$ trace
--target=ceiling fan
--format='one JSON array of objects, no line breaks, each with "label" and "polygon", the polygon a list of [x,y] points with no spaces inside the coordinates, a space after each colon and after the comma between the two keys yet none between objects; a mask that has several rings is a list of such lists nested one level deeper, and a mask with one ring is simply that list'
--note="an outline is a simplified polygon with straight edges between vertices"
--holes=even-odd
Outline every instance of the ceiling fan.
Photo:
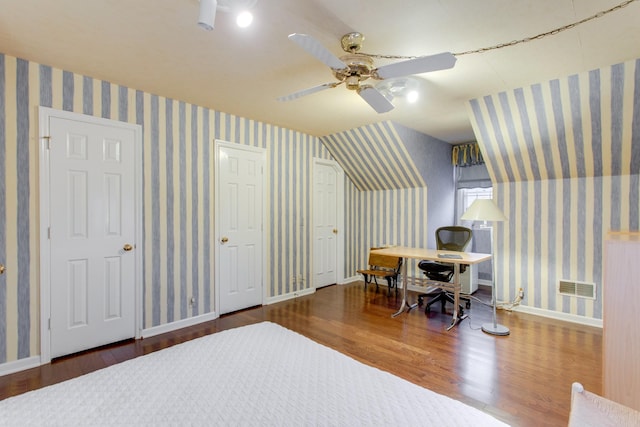
[{"label": "ceiling fan", "polygon": [[277,98],[280,101],[290,101],[319,91],[336,87],[344,83],[348,89],[356,91],[376,112],[383,113],[392,110],[394,106],[383,93],[370,84],[362,84],[368,79],[381,80],[453,68],[457,58],[450,52],[445,52],[433,55],[414,58],[378,67],[374,67],[372,55],[357,52],[361,49],[364,37],[361,33],[353,32],[343,36],[341,40],[342,49],[348,53],[339,58],[329,51],[318,41],[310,35],[295,33],[287,37],[329,67],[338,81],[323,84],[296,92],[289,95]]}]

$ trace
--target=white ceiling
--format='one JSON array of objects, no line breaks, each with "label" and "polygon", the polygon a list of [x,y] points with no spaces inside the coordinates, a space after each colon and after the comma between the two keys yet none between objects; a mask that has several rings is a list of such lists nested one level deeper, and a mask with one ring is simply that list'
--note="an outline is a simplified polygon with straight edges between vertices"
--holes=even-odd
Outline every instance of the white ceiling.
[{"label": "white ceiling", "polygon": [[[209,33],[196,26],[199,0],[0,0],[0,52],[10,55],[148,92],[315,135],[322,136],[388,119],[452,143],[474,140],[465,103],[470,99],[640,57],[640,1],[635,1],[625,8],[556,35],[491,52],[459,56],[454,69],[419,75],[423,93],[417,105],[398,103],[392,112],[377,115],[359,96],[342,86],[283,103],[276,97],[334,80],[330,69],[286,38],[292,32],[311,34],[336,55],[341,56],[340,37],[347,32],[358,31],[366,35],[363,52],[399,55],[427,55],[447,51],[456,53],[531,36],[574,22],[619,4],[623,0],[385,0],[259,0],[254,9],[254,23],[249,29],[237,29],[230,14],[218,12],[215,29]],[[377,59],[377,66],[389,62]]]}]

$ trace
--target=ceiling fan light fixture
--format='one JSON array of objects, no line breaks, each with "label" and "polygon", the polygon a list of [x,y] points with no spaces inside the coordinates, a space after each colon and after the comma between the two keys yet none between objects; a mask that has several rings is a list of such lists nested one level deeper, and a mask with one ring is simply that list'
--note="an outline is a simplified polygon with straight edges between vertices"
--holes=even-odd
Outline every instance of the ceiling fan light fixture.
[{"label": "ceiling fan light fixture", "polygon": [[199,15],[198,21],[198,25],[205,30],[210,31],[214,29],[215,19],[217,7],[217,0],[200,0]]},{"label": "ceiling fan light fixture", "polygon": [[392,100],[396,98],[400,99],[404,99],[409,103],[413,103],[417,102],[420,93],[418,80],[413,77],[403,77],[401,78],[389,79],[381,81],[375,85],[376,89],[382,93],[387,99]]},{"label": "ceiling fan light fixture", "polygon": [[360,79],[358,75],[351,75],[346,77],[345,81],[346,85],[347,88],[351,90],[356,90],[359,88],[360,84]]},{"label": "ceiling fan light fixture", "polygon": [[406,98],[409,103],[416,103],[419,98],[419,92],[416,90],[412,90],[407,93]]},{"label": "ceiling fan light fixture", "polygon": [[[288,38],[317,59],[329,67],[339,83],[335,84],[327,83],[307,89],[295,92],[293,94],[278,98],[278,100],[290,100],[336,86],[343,83],[349,89],[356,92],[378,113],[384,113],[392,110],[394,106],[391,101],[395,98],[402,98],[403,102],[412,103],[417,102],[421,88],[421,79],[412,75],[447,69],[454,66],[456,59],[455,55],[449,52],[445,52],[429,56],[413,57],[374,68],[373,57],[380,57],[392,59],[405,57],[386,56],[358,53],[364,39],[362,33],[353,32],[344,35],[341,40],[342,48],[348,53],[338,58],[317,40],[309,35],[297,33],[290,34]],[[382,81],[372,86],[368,81],[369,79]]]}]

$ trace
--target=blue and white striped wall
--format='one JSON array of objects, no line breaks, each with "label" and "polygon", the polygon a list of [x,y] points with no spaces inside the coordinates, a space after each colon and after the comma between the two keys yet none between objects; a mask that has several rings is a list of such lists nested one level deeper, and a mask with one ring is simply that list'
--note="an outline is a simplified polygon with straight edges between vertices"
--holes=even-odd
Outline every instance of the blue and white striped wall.
[{"label": "blue and white striped wall", "polygon": [[[316,137],[166,98],[9,56],[0,54],[0,259],[7,267],[7,272],[0,276],[0,364],[36,356],[39,352],[38,178],[38,105],[137,124],[143,126],[144,142],[144,328],[150,328],[213,311],[215,297],[213,279],[213,214],[214,138],[267,149],[269,175],[267,180],[268,298],[291,294],[311,285],[310,263],[311,231],[298,225],[310,223],[311,174],[313,158],[331,159],[330,154]],[[299,274],[306,279],[294,285],[286,279]],[[196,296],[197,304],[193,310],[188,309],[189,296]]]},{"label": "blue and white striped wall", "polygon": [[[392,122],[386,121],[323,137],[322,141],[350,179],[345,184],[346,206],[345,277],[356,277],[356,270],[366,266],[369,249],[376,246],[391,245],[426,247],[435,248],[435,229],[439,226],[453,224],[454,196],[453,167],[451,163],[451,146],[447,143]],[[411,274],[418,274],[413,263],[409,266]]]},{"label": "blue and white striped wall", "polygon": [[[430,236],[427,226],[426,214],[428,206],[428,191],[427,187],[395,189],[376,191],[359,191],[351,182],[346,183],[346,223],[345,268],[347,276],[361,278],[356,276],[356,270],[366,267],[370,248],[389,245],[425,247]],[[410,263],[408,273],[412,275],[420,274],[416,271],[415,263]]]},{"label": "blue and white striped wall", "polygon": [[[473,100],[469,102],[470,117],[494,184],[494,192],[509,221],[498,226],[496,237],[496,278],[499,298],[510,301],[522,286],[525,290],[525,305],[538,309],[602,320],[602,299],[607,287],[602,282],[603,241],[609,230],[639,230],[640,219],[640,59],[623,63]],[[594,300],[561,296],[556,292],[559,279],[596,283],[598,297]]]},{"label": "blue and white striped wall", "polygon": [[[307,225],[312,224],[311,198],[313,194],[312,185],[313,159],[333,159],[318,138],[283,128],[269,126],[273,131],[267,140],[267,160],[270,179],[268,194],[268,222],[267,226],[268,252],[269,297],[275,300],[282,299],[277,297],[290,296],[303,290],[313,288],[311,267],[312,235],[313,230]],[[291,283],[290,277],[303,276],[303,282]]]}]

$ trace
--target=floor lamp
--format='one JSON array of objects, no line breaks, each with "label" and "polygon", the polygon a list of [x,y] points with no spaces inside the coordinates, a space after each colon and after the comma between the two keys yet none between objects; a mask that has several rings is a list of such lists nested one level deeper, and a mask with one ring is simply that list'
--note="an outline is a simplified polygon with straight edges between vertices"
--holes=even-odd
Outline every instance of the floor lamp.
[{"label": "floor lamp", "polygon": [[[508,220],[503,213],[491,199],[476,199],[465,213],[461,217],[462,220],[477,221],[500,222]],[[492,259],[492,279],[493,283],[492,290],[493,323],[486,323],[482,325],[482,331],[489,334],[502,336],[509,335],[510,332],[508,328],[497,323],[496,316],[496,292],[495,269],[495,263]],[[492,257],[493,255],[493,231],[492,229],[490,234],[491,246]]]}]

